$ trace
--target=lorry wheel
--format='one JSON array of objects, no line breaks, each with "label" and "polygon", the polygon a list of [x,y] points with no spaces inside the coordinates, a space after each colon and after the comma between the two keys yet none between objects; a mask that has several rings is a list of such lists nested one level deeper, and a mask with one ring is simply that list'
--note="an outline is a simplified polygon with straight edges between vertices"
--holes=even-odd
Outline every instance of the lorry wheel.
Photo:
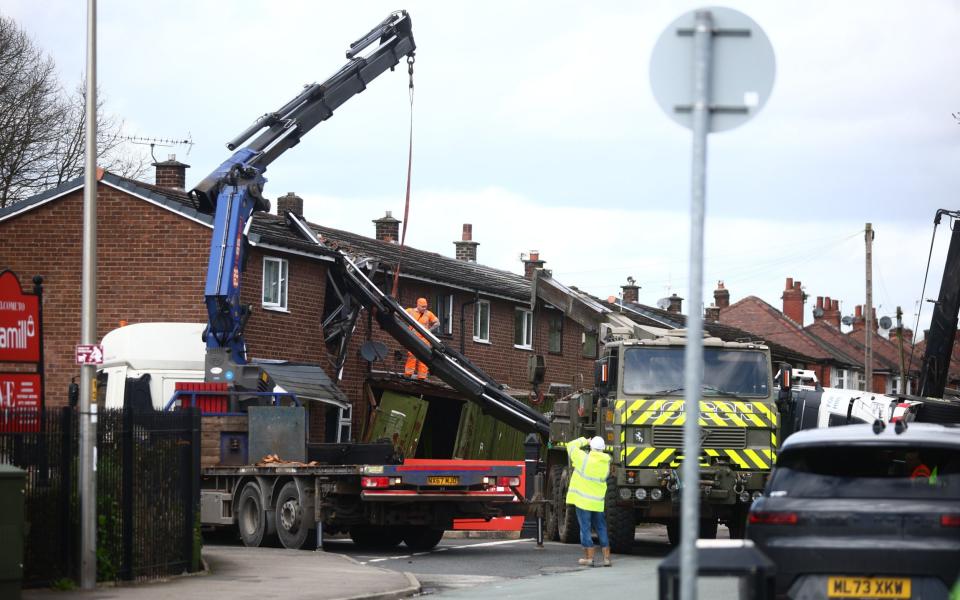
[{"label": "lorry wheel", "polygon": [[282,545],[289,549],[300,549],[305,547],[310,531],[310,521],[304,513],[299,491],[295,482],[291,481],[284,485],[276,499],[275,520],[278,536]]},{"label": "lorry wheel", "polygon": [[579,541],[579,525],[576,514],[575,507],[566,503],[566,498],[569,482],[569,469],[563,469],[560,479],[560,484],[554,488],[554,506],[556,507],[557,515],[558,538],[561,543],[574,543]]},{"label": "lorry wheel", "polygon": [[626,554],[631,553],[635,538],[636,522],[636,516],[632,506],[623,506],[618,504],[616,479],[612,477],[608,479],[605,503],[605,517],[611,551],[615,553]]},{"label": "lorry wheel", "polygon": [[259,547],[263,545],[269,533],[269,529],[266,514],[264,510],[259,485],[251,481],[246,484],[239,495],[237,513],[237,518],[240,535],[245,547]]},{"label": "lorry wheel", "polygon": [[549,541],[557,541],[559,538],[557,527],[558,523],[558,512],[557,507],[559,506],[553,497],[555,490],[559,487],[562,474],[562,467],[558,466],[553,466],[550,470],[549,477],[550,501],[545,504],[544,509],[544,538]]},{"label": "lorry wheel", "polygon": [[439,543],[442,538],[444,533],[444,529],[436,529],[425,526],[419,526],[417,527],[409,527],[403,534],[403,540],[410,550],[421,552],[431,550]]},{"label": "lorry wheel", "polygon": [[403,540],[403,533],[401,529],[393,527],[363,526],[355,526],[350,528],[349,533],[352,541],[359,547],[367,549],[373,549],[386,550],[394,548],[400,544]]},{"label": "lorry wheel", "polygon": [[[715,517],[712,519],[701,519],[698,534],[698,539],[716,539],[717,536],[718,522]],[[673,519],[667,523],[667,532],[669,543],[673,546],[678,546],[681,540],[680,523],[680,519]]]}]

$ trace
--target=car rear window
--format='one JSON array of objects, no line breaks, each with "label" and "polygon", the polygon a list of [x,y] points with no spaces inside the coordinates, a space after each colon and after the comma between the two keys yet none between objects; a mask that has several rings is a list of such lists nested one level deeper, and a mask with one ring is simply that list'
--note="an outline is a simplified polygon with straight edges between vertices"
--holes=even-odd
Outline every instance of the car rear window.
[{"label": "car rear window", "polygon": [[960,499],[960,450],[948,448],[913,447],[904,445],[886,447],[836,447],[802,448],[786,452],[780,456],[768,489],[771,496],[826,498],[855,498]]}]

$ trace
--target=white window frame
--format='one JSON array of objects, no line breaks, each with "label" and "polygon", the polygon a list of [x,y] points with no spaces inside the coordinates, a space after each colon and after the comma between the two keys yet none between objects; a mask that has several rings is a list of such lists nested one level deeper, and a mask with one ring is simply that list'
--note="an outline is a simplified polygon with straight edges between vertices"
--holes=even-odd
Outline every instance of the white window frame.
[{"label": "white window frame", "polygon": [[352,407],[338,409],[339,415],[339,421],[337,431],[337,443],[343,443],[351,441],[352,431]]},{"label": "white window frame", "polygon": [[[262,303],[262,307],[266,309],[286,312],[288,311],[289,273],[289,265],[287,259],[277,257],[263,256],[262,275],[262,292],[261,297]],[[267,281],[267,263],[277,263],[277,270],[279,282]],[[271,301],[267,299],[267,293],[274,283],[276,283],[279,297],[278,301]]]},{"label": "white window frame", "polygon": [[833,387],[840,389],[846,389],[847,381],[847,369],[834,368],[833,373],[833,382]]},{"label": "white window frame", "polygon": [[[490,343],[491,315],[491,303],[487,300],[478,300],[475,306],[473,338],[474,342],[486,343]],[[480,330],[481,313],[486,309],[487,321],[487,327],[485,332]]]},{"label": "white window frame", "polygon": [[[522,318],[522,335],[524,342],[520,344],[516,343],[516,337],[514,337],[514,347],[520,349],[528,350],[532,349],[533,319],[533,315],[532,311],[520,308],[516,308],[516,313],[521,313],[518,315],[515,314],[515,318]],[[516,329],[514,329],[514,336],[516,336]]]}]

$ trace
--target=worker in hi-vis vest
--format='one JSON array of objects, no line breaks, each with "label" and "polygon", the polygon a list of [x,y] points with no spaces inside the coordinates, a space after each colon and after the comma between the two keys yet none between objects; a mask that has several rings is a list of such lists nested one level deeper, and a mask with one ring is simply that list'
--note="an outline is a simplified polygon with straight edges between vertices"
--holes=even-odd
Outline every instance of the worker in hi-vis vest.
[{"label": "worker in hi-vis vest", "polygon": [[[566,503],[575,506],[579,524],[581,544],[586,555],[577,562],[583,566],[594,566],[595,549],[593,545],[591,530],[596,530],[603,556],[603,566],[607,567],[611,566],[610,551],[604,512],[604,502],[607,486],[607,481],[611,468],[611,457],[605,453],[605,442],[601,437],[597,436],[589,440],[582,437],[567,443],[566,447],[573,472],[566,497]],[[583,448],[589,443],[589,452]]]},{"label": "worker in hi-vis vest", "polygon": [[[439,319],[428,308],[428,301],[424,298],[418,298],[416,307],[407,308],[405,311],[426,329],[432,331],[439,327]],[[412,352],[408,352],[408,356],[405,365],[405,376],[410,378],[414,377],[416,372],[416,378],[422,380],[426,379],[428,375],[428,368],[426,364],[418,360]],[[427,341],[426,338],[412,326],[409,328],[418,334],[417,335],[426,345]]]}]

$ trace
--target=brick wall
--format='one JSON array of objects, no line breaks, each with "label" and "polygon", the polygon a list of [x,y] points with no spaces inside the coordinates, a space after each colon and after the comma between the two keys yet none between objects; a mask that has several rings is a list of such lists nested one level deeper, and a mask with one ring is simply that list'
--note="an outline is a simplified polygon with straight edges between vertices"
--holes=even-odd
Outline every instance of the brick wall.
[{"label": "brick wall", "polygon": [[[203,293],[211,229],[168,210],[102,184],[98,187],[98,340],[124,320],[130,324],[155,321],[206,322]],[[45,399],[48,406],[64,405],[70,377],[79,377],[79,368],[74,364],[73,349],[80,337],[82,221],[82,191],[77,191],[0,223],[0,267],[15,270],[26,287],[36,273],[45,276],[44,314],[47,385]],[[332,375],[321,331],[327,267],[323,262],[254,246],[243,275],[242,300],[254,307],[246,330],[250,357],[281,359],[320,364]],[[473,305],[467,307],[465,315],[465,355],[495,379],[510,386],[514,392],[528,391],[526,364],[531,351],[513,347],[516,302],[487,297],[491,301],[490,344],[473,342]],[[363,313],[352,341],[341,387],[354,404],[353,433],[359,437],[368,409],[362,386],[370,367],[359,355],[359,347],[367,338],[384,342],[391,351],[385,362],[374,364],[373,369],[402,372],[407,352]],[[592,379],[592,360],[581,358],[581,327],[570,320],[565,320],[562,354],[548,354],[547,319],[543,315],[534,326],[534,349],[547,357],[546,383],[578,384]],[[261,305],[263,256],[286,257],[289,265],[288,311],[265,310]],[[443,338],[458,350],[460,341],[460,305],[474,298],[472,293],[404,280],[400,290],[401,304],[411,307],[420,295],[428,298],[432,306],[438,292],[454,294],[453,336]],[[323,433],[323,413],[313,410],[309,424],[315,440]]]}]

